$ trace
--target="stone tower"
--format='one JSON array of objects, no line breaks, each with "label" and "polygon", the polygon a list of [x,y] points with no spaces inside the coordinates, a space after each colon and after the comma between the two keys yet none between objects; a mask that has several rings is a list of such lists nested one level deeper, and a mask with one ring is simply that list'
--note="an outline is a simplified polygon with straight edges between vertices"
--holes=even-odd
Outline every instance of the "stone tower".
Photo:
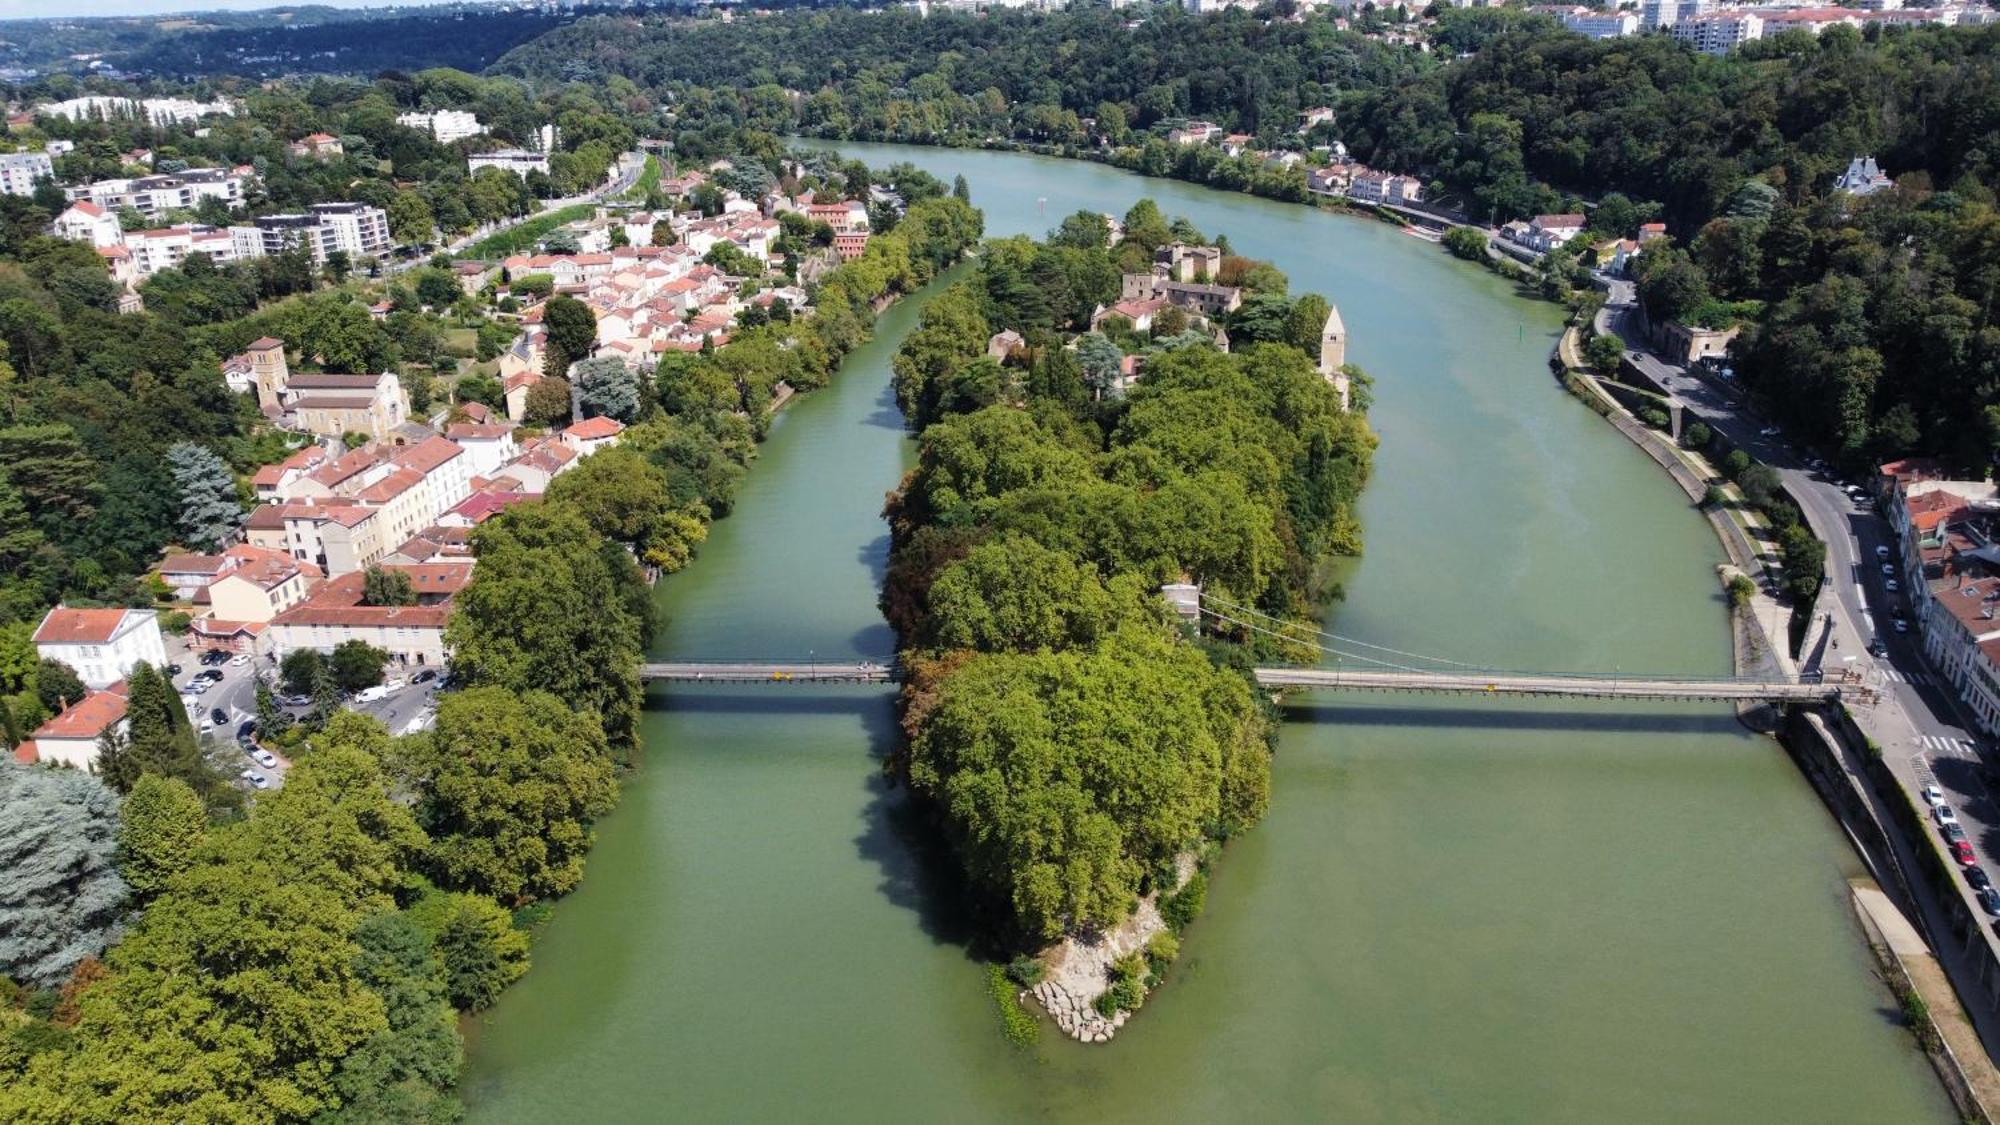
[{"label": "stone tower", "polygon": [[263,337],[251,343],[244,353],[248,360],[260,407],[269,410],[281,407],[281,397],[289,382],[289,373],[283,341],[270,337]]},{"label": "stone tower", "polygon": [[1348,409],[1350,380],[1341,370],[1345,363],[1345,350],[1347,337],[1342,319],[1337,307],[1330,304],[1328,316],[1323,326],[1320,341],[1319,372],[1332,384],[1339,395],[1342,410]]}]

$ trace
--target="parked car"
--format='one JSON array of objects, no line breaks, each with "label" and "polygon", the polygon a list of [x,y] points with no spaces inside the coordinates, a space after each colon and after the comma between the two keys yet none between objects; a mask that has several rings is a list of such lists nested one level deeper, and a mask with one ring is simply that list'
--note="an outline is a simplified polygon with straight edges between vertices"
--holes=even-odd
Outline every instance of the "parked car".
[{"label": "parked car", "polygon": [[239,726],[236,732],[236,737],[239,742],[247,744],[252,741],[257,730],[257,723],[254,719],[246,721]]},{"label": "parked car", "polygon": [[1943,825],[1941,835],[1949,844],[1967,840],[1966,834],[1962,827],[1956,823]]},{"label": "parked car", "polygon": [[215,729],[215,725],[212,720],[205,717],[201,720],[198,729],[199,733],[204,734],[210,733]]},{"label": "parked car", "polygon": [[1881,567],[1881,571],[1883,575],[1893,577],[1897,571],[1892,563],[1883,563]]},{"label": "parked car", "polygon": [[212,686],[209,681],[199,679],[191,681],[187,689],[190,694],[197,696],[204,694]]},{"label": "parked car", "polygon": [[1969,885],[1977,889],[1992,889],[1993,883],[1989,875],[1980,866],[1972,865],[1965,868],[1965,876]]},{"label": "parked car", "polygon": [[1768,437],[1777,436],[1782,433],[1781,428],[1774,426],[1769,426],[1762,428],[1759,432],[1760,436]]},{"label": "parked car", "polygon": [[1889,547],[1882,545],[1878,545],[1875,549],[1875,554],[1878,560],[1887,560],[1891,553]]},{"label": "parked car", "polygon": [[1868,650],[1871,655],[1878,657],[1886,656],[1887,648],[1885,641],[1878,637],[1871,640]]},{"label": "parked car", "polygon": [[250,752],[250,757],[266,768],[275,768],[278,763],[276,757],[268,751],[260,748]]},{"label": "parked car", "polygon": [[249,654],[238,654],[228,661],[229,666],[241,666],[248,663],[250,659]]},{"label": "parked car", "polygon": [[1978,900],[1982,908],[1990,915],[2000,917],[2000,893],[1990,886],[1977,892]]},{"label": "parked car", "polygon": [[226,677],[221,671],[212,668],[197,674],[195,678],[197,680],[213,683],[219,682]]},{"label": "parked car", "polygon": [[1935,785],[1926,785],[1920,791],[1920,795],[1927,806],[1934,808],[1945,803],[1944,797],[1939,787]]},{"label": "parked car", "polygon": [[227,724],[229,716],[227,712],[219,706],[210,710],[210,718],[216,726],[222,726]]},{"label": "parked car", "polygon": [[169,676],[178,676],[183,670],[180,664],[167,664],[165,670]]},{"label": "parked car", "polygon": [[269,778],[261,774],[252,774],[251,783],[257,790],[264,790],[270,788],[271,782]]},{"label": "parked car", "polygon": [[230,658],[229,653],[217,650],[204,653],[199,659],[201,664],[211,667],[226,663]]},{"label": "parked car", "polygon": [[1948,804],[1940,804],[1932,808],[1933,815],[1937,822],[1941,826],[1949,824],[1955,825],[1959,822],[1953,809]]},{"label": "parked car", "polygon": [[1908,623],[1905,619],[1898,617],[1893,622],[1893,627],[1897,633],[1907,633],[1909,628]]},{"label": "parked car", "polygon": [[1954,859],[1960,864],[1968,867],[1977,863],[1977,859],[1969,842],[1964,840],[1950,842],[1950,849]]},{"label": "parked car", "polygon": [[1890,578],[1885,580],[1883,584],[1885,591],[1892,593],[1898,592],[1900,588],[1899,582],[1895,578]]},{"label": "parked car", "polygon": [[436,678],[436,672],[427,669],[417,672],[412,678],[412,683],[419,684],[427,683]]}]

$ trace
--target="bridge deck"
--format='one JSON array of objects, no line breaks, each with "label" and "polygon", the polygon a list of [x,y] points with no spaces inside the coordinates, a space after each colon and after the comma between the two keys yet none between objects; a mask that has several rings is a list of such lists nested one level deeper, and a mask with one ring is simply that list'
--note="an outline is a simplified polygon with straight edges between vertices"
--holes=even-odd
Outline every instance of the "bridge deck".
[{"label": "bridge deck", "polygon": [[1270,687],[1589,698],[1795,702],[1818,703],[1844,698],[1871,699],[1873,690],[1859,683],[1818,683],[1724,679],[1661,679],[1492,673],[1486,674],[1332,670],[1299,668],[1259,668],[1254,671],[1259,683]]},{"label": "bridge deck", "polygon": [[892,663],[860,662],[724,662],[692,661],[686,662],[641,664],[640,676],[643,681],[721,682],[726,683],[789,682],[882,683],[900,679],[900,668]]},{"label": "bridge deck", "polygon": [[[1845,698],[1866,701],[1873,698],[1873,689],[1862,683],[1818,683],[1711,678],[1665,679],[1505,673],[1446,673],[1267,667],[1254,670],[1259,683],[1268,687],[1457,694],[1653,700],[1753,701],[1819,703]],[[688,661],[643,664],[639,675],[646,681],[737,683],[885,683],[901,680],[901,668],[893,662],[826,662]]]}]

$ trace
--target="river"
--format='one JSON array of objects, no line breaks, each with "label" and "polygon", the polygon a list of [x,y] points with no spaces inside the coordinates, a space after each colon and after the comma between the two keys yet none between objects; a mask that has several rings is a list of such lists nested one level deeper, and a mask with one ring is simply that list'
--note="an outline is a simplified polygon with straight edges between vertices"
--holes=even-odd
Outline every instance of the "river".
[{"label": "river", "polygon": [[[1855,863],[1836,827],[1775,743],[1745,734],[1725,708],[1309,696],[1290,708],[1277,754],[1269,819],[1229,848],[1170,980],[1114,1044],[1083,1048],[1049,1033],[1032,1054],[1005,1045],[978,965],[967,957],[939,847],[877,770],[895,737],[892,695],[876,688],[654,688],[645,725],[646,762],[601,830],[582,890],[563,902],[536,946],[534,970],[473,1030],[465,1092],[472,1122],[1135,1120],[1579,1121],[1946,1121],[1951,1109],[1893,1014],[1845,900]],[[1521,668],[1727,673],[1729,652],[1711,533],[1659,470],[1553,382],[1545,368],[1558,311],[1392,227],[1082,164],[1020,155],[853,144],[841,148],[877,167],[905,158],[946,179],[965,173],[992,234],[1043,233],[1077,208],[1121,213],[1142,194],[1338,303],[1352,338],[1348,356],[1376,376],[1374,422],[1384,439],[1362,510],[1368,547],[1327,619],[1339,633],[1398,649]],[[688,570],[661,584],[663,658],[881,657],[894,646],[874,604],[888,542],[878,509],[911,457],[889,389],[889,357],[933,289],[891,309],[831,385],[785,409],[739,497]]]}]

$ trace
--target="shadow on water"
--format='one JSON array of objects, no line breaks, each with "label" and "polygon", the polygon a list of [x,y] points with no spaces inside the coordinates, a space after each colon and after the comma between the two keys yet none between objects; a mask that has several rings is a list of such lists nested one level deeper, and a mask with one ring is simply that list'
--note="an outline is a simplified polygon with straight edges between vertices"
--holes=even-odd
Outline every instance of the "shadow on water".
[{"label": "shadow on water", "polygon": [[870,569],[871,585],[879,591],[886,576],[891,545],[889,533],[886,532],[862,545],[857,554],[858,560]]},{"label": "shadow on water", "polygon": [[1537,710],[1521,708],[1462,707],[1456,708],[1407,705],[1288,703],[1280,708],[1284,720],[1313,724],[1424,728],[1474,728],[1523,731],[1608,732],[1644,731],[1695,734],[1739,733],[1742,729],[1733,714],[1726,712],[1657,712],[1621,710]]},{"label": "shadow on water", "polygon": [[[913,912],[923,933],[939,945],[961,946],[969,960],[980,960],[983,936],[967,900],[963,879],[952,859],[949,845],[936,824],[902,786],[879,772],[867,781],[870,799],[864,814],[864,827],[854,840],[858,857],[876,866],[881,875],[878,888],[888,903]],[[886,750],[900,734],[895,728],[892,709],[884,707],[890,730],[876,744]]]},{"label": "shadow on water", "polygon": [[907,420],[896,400],[893,384],[885,381],[882,393],[877,397],[876,409],[863,419],[865,424],[874,427],[893,430],[901,433],[907,430]]},{"label": "shadow on water", "polygon": [[762,684],[677,682],[647,693],[643,710],[649,713],[797,715],[859,715],[867,725],[871,746],[877,747],[877,757],[885,756],[893,738],[897,736],[892,716],[885,731],[875,730],[879,714],[887,705],[885,697],[894,687],[862,684]]}]

